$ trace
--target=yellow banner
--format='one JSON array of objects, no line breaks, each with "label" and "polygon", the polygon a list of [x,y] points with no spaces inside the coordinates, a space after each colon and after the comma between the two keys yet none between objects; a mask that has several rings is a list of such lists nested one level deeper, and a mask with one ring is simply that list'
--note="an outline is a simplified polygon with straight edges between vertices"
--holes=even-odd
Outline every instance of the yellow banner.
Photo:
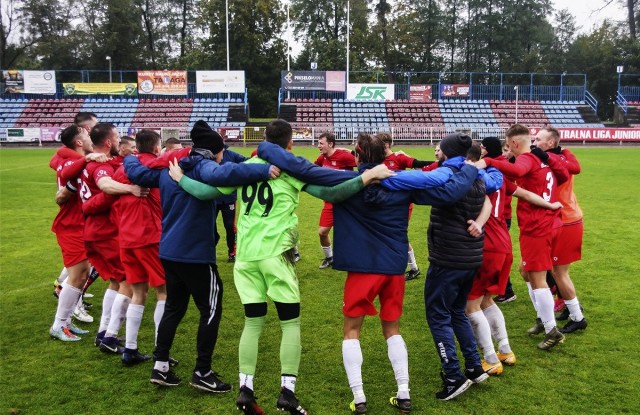
[{"label": "yellow banner", "polygon": [[107,95],[137,95],[137,85],[134,83],[63,83],[64,95],[98,95],[102,94]]}]

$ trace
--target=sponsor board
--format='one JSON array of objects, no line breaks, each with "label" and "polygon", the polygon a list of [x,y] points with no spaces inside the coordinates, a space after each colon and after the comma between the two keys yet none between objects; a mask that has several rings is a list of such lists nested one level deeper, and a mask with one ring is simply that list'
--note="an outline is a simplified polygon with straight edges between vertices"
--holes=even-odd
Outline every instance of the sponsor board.
[{"label": "sponsor board", "polygon": [[289,71],[283,70],[281,73],[281,83],[284,90],[291,91],[313,90],[320,91],[336,91],[341,92],[345,90],[345,71]]},{"label": "sponsor board", "polygon": [[245,93],[245,71],[196,71],[196,93]]},{"label": "sponsor board", "polygon": [[442,97],[468,97],[470,92],[470,84],[441,84],[440,95]]},{"label": "sponsor board", "polygon": [[141,94],[170,95],[187,95],[187,71],[138,71],[138,93]]},{"label": "sponsor board", "polygon": [[[564,140],[571,141],[611,141],[640,140],[640,128],[558,128],[561,142]],[[538,128],[529,128],[532,137],[536,135],[540,129]]]},{"label": "sponsor board", "polygon": [[420,102],[421,101],[428,101],[432,99],[432,85],[420,84],[410,85],[409,97],[410,101]]},{"label": "sponsor board", "polygon": [[347,99],[360,100],[393,100],[395,96],[395,84],[348,84],[347,89]]},{"label": "sponsor board", "polygon": [[133,83],[63,83],[64,95],[125,95],[129,96],[136,95],[136,85]]},{"label": "sponsor board", "polygon": [[6,141],[11,142],[32,142],[40,140],[40,128],[8,128],[6,131]]}]

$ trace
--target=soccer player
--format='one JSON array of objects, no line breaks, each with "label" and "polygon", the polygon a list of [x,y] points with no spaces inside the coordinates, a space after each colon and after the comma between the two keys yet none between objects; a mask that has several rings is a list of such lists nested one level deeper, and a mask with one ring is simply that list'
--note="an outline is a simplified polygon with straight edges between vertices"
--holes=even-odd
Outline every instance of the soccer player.
[{"label": "soccer player", "polygon": [[59,298],[54,322],[50,330],[50,336],[65,341],[76,341],[81,339],[76,335],[89,333],[72,324],[71,316],[81,299],[82,295],[82,289],[88,277],[89,265],[83,239],[84,220],[81,208],[81,202],[78,196],[78,179],[66,180],[61,177],[62,168],[76,159],[82,158],[88,161],[95,160],[106,160],[105,156],[93,153],[91,140],[86,130],[75,125],[71,125],[63,130],[61,134],[61,141],[65,147],[57,152],[52,159],[50,165],[56,169],[58,189],[56,200],[60,206],[60,210],[53,222],[52,230],[56,235],[62,254],[63,260],[68,276],[61,284],[65,289],[59,292]]},{"label": "soccer player", "polygon": [[[150,360],[150,356],[138,352],[137,340],[148,292],[150,286],[154,288],[157,300],[154,316],[156,331],[163,313],[166,300],[166,288],[163,268],[158,255],[158,248],[161,232],[161,210],[159,189],[151,189],[147,198],[139,198],[132,195],[111,196],[104,193],[86,202],[83,207],[84,213],[95,213],[96,210],[113,204],[118,228],[118,239],[120,246],[120,256],[127,282],[132,290],[131,302],[126,313],[126,343],[121,359],[124,365],[132,365]],[[148,165],[155,160],[160,151],[160,136],[152,130],[141,130],[136,135],[136,147],[139,151],[138,158],[142,164]],[[124,171],[124,166],[119,166],[112,178],[123,184],[131,184]]]},{"label": "soccer player", "polygon": [[[427,204],[450,204],[465,195],[478,175],[478,170],[466,164],[455,173],[449,169],[443,169],[427,174],[420,172],[398,172],[397,176],[383,180],[381,184],[391,190],[410,190],[390,192],[375,186],[369,188],[344,202],[335,205],[335,256],[334,267],[348,272],[345,288],[343,312],[344,317],[343,361],[354,399],[350,406],[352,411],[361,414],[366,412],[366,401],[362,381],[361,368],[363,360],[359,339],[360,329],[365,315],[377,314],[373,301],[380,296],[382,326],[398,387],[396,395],[390,398],[390,404],[404,412],[411,410],[406,346],[400,335],[398,322],[402,311],[402,301],[404,289],[404,270],[406,266],[408,211],[410,203]],[[331,185],[334,172],[308,165],[305,160],[278,152],[268,143],[261,143],[259,149],[259,154],[275,164],[286,168],[293,175],[305,181],[316,181]],[[379,139],[364,134],[359,137],[356,150],[359,160],[368,160],[358,166],[360,171],[384,161],[384,146]],[[353,258],[365,249],[370,250],[380,246],[380,250],[354,263]],[[389,232],[388,229],[403,230],[403,232]]]},{"label": "soccer player", "polygon": [[[423,168],[433,163],[433,161],[422,161],[408,156],[401,152],[394,153],[391,149],[393,142],[391,135],[388,133],[383,132],[376,135],[376,136],[381,139],[385,146],[385,165],[394,171],[417,168]],[[412,280],[418,278],[420,271],[417,264],[414,250],[409,242],[408,261],[409,270],[405,274],[405,280]],[[413,207],[411,204],[409,211],[409,219],[410,219]]]},{"label": "soccer player", "polygon": [[[236,250],[236,208],[237,192],[219,197],[215,202],[215,215],[216,220],[220,212],[222,216],[228,254],[228,262],[235,262]],[[225,144],[221,165],[228,163],[240,163],[250,159],[229,149]],[[216,245],[221,238],[216,227]]]},{"label": "soccer player", "polygon": [[[510,366],[516,364],[516,357],[510,346],[504,316],[490,295],[502,294],[508,278],[513,260],[511,240],[506,224],[504,214],[504,199],[513,195],[548,209],[557,209],[561,207],[559,201],[553,204],[546,201],[541,197],[516,186],[512,181],[505,179],[500,189],[488,195],[491,203],[491,210],[486,222],[480,224],[485,230],[483,253],[483,261],[473,281],[466,305],[466,313],[469,319],[479,346],[483,352],[482,366],[485,372],[490,375],[500,375],[503,371],[503,363]],[[500,141],[494,137],[484,138],[479,152],[485,157],[501,153]],[[473,161],[478,161],[480,155],[471,155],[477,146],[472,146],[467,158]],[[496,353],[492,339],[492,334],[498,345],[498,353]]]},{"label": "soccer player", "polygon": [[[239,347],[240,375],[240,391],[236,406],[246,414],[263,413],[257,404],[253,393],[258,351],[258,341],[265,322],[267,310],[267,297],[274,301],[282,330],[281,349],[281,393],[277,402],[278,409],[295,414],[307,414],[306,410],[301,407],[295,395],[295,389],[301,353],[300,336],[300,292],[294,266],[294,249],[298,238],[296,209],[298,205],[299,193],[303,190],[315,196],[336,202],[343,200],[359,191],[372,180],[388,177],[392,172],[383,166],[333,188],[308,185],[286,174],[274,180],[244,186],[241,190],[242,194],[238,224],[238,255],[234,270],[234,281],[245,310],[245,324]],[[292,128],[285,120],[275,120],[269,123],[265,131],[265,140],[288,150],[292,147]],[[202,185],[183,177],[178,169],[172,172],[172,177],[186,189],[202,189]],[[228,193],[236,189],[217,189],[206,186],[207,198],[218,197],[222,192]],[[247,162],[251,164],[266,164],[264,160],[256,157]],[[201,198],[206,196],[193,192]]]},{"label": "soccer player", "polygon": [[[159,255],[165,272],[167,295],[164,313],[159,325],[156,346],[153,355],[155,364],[152,370],[150,382],[162,386],[178,386],[182,380],[170,369],[169,354],[177,329],[188,308],[190,297],[194,300],[200,314],[197,338],[197,358],[190,384],[200,390],[217,393],[231,391],[231,386],[220,379],[218,374],[212,370],[212,356],[217,340],[222,310],[223,285],[217,270],[215,252],[215,239],[214,202],[200,201],[182,190],[171,178],[167,168],[150,169],[133,156],[127,156],[124,161],[125,169],[130,180],[145,187],[160,188],[163,220],[162,233],[159,248]],[[195,123],[190,135],[194,145],[189,155],[180,161],[190,177],[215,186],[229,185],[235,186],[275,177],[280,172],[277,168],[267,165],[227,164],[221,167],[218,163],[222,160],[224,148],[222,137],[205,122],[200,120]],[[163,157],[171,157],[176,153],[168,153]]]},{"label": "soccer player", "polygon": [[121,139],[118,149],[118,155],[122,158],[137,152],[136,142],[134,138],[129,136],[123,136],[119,138]]},{"label": "soccer player", "polygon": [[570,150],[561,148],[559,131],[552,127],[548,126],[540,129],[535,140],[536,146],[545,151],[559,156],[565,163],[570,176],[569,180],[558,186],[558,200],[563,206],[561,213],[561,218],[563,225],[553,248],[553,275],[569,312],[569,320],[565,326],[559,330],[563,333],[572,333],[578,330],[584,330],[587,326],[587,321],[584,317],[577,297],[575,288],[569,273],[570,264],[581,259],[581,254],[583,230],[583,216],[573,189],[574,175],[579,174],[581,169],[577,159]]},{"label": "soccer player", "polygon": [[[548,350],[565,341],[565,336],[557,329],[553,307],[553,297],[546,281],[547,270],[552,270],[552,241],[562,225],[559,212],[538,207],[524,200],[518,200],[516,211],[520,233],[521,266],[533,305],[539,316],[534,327],[529,330],[529,334],[538,334],[545,331],[545,338],[538,345],[539,349]],[[569,176],[556,176],[548,164],[543,162],[530,150],[531,140],[528,128],[520,124],[515,124],[506,131],[507,142],[510,150],[516,158],[514,163],[487,158],[483,158],[475,164],[480,168],[491,166],[496,167],[505,175],[517,179],[518,185],[552,203],[557,201],[557,183],[565,181]],[[538,149],[537,154],[545,152]]]},{"label": "soccer player", "polygon": [[182,149],[183,147],[181,142],[178,138],[174,137],[170,137],[165,141],[164,146],[161,151],[161,154],[165,154],[163,153],[168,152],[178,149]]},{"label": "soccer player", "polygon": [[[356,167],[355,157],[349,151],[335,148],[335,134],[326,132],[320,135],[317,146],[321,154],[315,161],[316,165],[333,169],[352,170]],[[325,201],[320,217],[318,232],[320,240],[320,244],[325,257],[318,268],[323,269],[331,266],[333,261],[333,254],[331,242],[329,234],[333,225],[333,207],[331,203]]]},{"label": "soccer player", "polygon": [[[130,287],[126,284],[124,271],[120,258],[120,248],[117,236],[118,232],[117,224],[113,222],[110,207],[86,216],[84,234],[85,246],[89,260],[98,271],[102,279],[109,282],[109,286],[104,295],[101,320],[95,342],[101,351],[109,353],[121,353],[118,344],[117,334],[124,320],[132,295]],[[146,197],[149,191],[135,185],[119,183],[112,177],[119,164],[116,160],[120,138],[117,129],[112,124],[102,123],[95,125],[91,130],[90,136],[93,144],[94,152],[103,154],[112,158],[108,163],[91,162],[86,165],[81,176],[82,184],[80,195],[85,203],[103,192],[113,195],[131,194],[137,197]]]},{"label": "soccer player", "polygon": [[[482,152],[482,157],[487,157],[514,162],[515,160],[508,147],[506,141],[499,146],[501,147],[496,147],[496,142],[500,145],[500,140],[495,137],[487,137],[482,142],[483,151]],[[505,290],[503,294],[495,296],[493,299],[495,303],[508,303],[516,300],[517,296],[513,289],[511,280],[509,276]],[[504,194],[503,201],[504,209],[503,213],[507,229],[510,230],[512,218],[512,196]],[[510,178],[505,177],[505,180],[509,180],[513,182]]]}]

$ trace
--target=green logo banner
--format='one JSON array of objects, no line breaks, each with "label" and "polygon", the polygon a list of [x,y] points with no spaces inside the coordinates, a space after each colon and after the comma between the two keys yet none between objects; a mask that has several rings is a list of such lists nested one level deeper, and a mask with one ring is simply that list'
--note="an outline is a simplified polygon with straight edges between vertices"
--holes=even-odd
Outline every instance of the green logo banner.
[{"label": "green logo banner", "polygon": [[120,95],[133,96],[137,95],[137,83],[63,83],[64,95]]}]

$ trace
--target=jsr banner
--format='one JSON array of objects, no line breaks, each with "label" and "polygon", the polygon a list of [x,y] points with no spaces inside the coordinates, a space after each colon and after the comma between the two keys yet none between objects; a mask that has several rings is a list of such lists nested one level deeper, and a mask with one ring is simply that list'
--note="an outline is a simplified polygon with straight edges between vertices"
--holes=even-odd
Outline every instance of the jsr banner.
[{"label": "jsr banner", "polygon": [[196,71],[196,93],[245,93],[245,75],[244,71]]},{"label": "jsr banner", "polygon": [[395,88],[394,84],[348,84],[347,91],[347,99],[362,100],[393,100],[395,97]]},{"label": "jsr banner", "polygon": [[187,71],[138,71],[138,88],[139,94],[172,95],[187,95]]},{"label": "jsr banner", "polygon": [[136,95],[137,89],[135,84],[131,83],[63,83],[64,95],[125,95],[129,96]]}]

